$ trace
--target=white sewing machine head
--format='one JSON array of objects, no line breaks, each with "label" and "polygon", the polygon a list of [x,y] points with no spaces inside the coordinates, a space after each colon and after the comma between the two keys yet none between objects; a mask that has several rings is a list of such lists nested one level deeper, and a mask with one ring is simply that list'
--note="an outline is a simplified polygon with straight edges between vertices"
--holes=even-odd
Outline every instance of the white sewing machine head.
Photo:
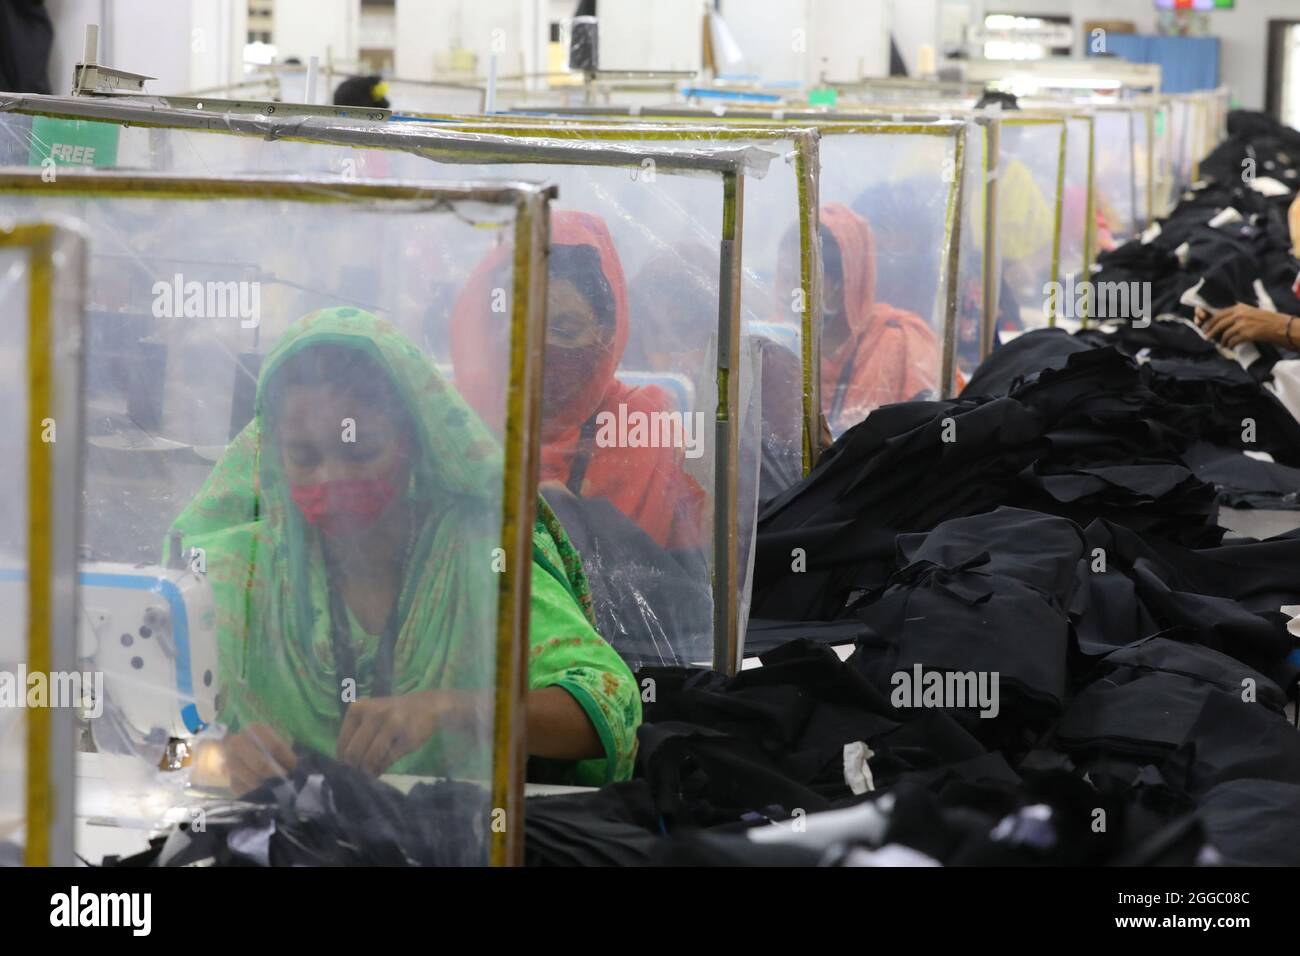
[{"label": "white sewing machine head", "polygon": [[118,712],[132,735],[154,743],[165,743],[168,738],[192,737],[215,719],[217,709],[218,673],[214,601],[211,586],[202,574],[157,566],[88,562],[81,564],[79,579],[78,655],[90,669],[103,673],[104,707]]}]

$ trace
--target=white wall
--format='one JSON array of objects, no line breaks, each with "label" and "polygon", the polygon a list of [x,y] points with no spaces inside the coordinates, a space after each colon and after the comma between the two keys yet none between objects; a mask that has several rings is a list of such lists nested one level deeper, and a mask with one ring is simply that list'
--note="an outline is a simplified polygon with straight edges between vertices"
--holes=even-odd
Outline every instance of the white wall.
[{"label": "white wall", "polygon": [[274,0],[272,36],[280,58],[296,56],[306,65],[312,55],[319,57],[321,64],[325,63],[328,50],[335,60],[350,63],[357,59],[360,42],[360,0]]},{"label": "white wall", "polygon": [[539,70],[543,64],[549,6],[542,0],[396,0],[396,40],[394,70],[399,77],[413,79],[432,79],[434,74],[435,54],[461,47],[477,54],[479,76],[486,76],[490,54],[497,52],[499,75],[508,75]]},{"label": "white wall", "polygon": [[796,81],[807,84],[816,82],[823,73],[834,79],[851,79],[859,75],[880,76],[888,74],[888,0],[722,0],[722,14],[745,55],[744,72],[753,73],[768,81]]},{"label": "white wall", "polygon": [[100,24],[100,63],[116,68],[157,77],[145,85],[148,92],[175,93],[232,82],[242,77],[242,51],[246,29],[246,5],[236,0],[49,0],[47,5],[56,31],[49,74],[56,95],[70,92],[74,65],[81,60],[85,25],[92,23]]},{"label": "white wall", "polygon": [[891,31],[909,75],[916,76],[918,68],[918,54],[921,45],[928,45],[938,53],[939,41],[939,0],[888,0]]},{"label": "white wall", "polygon": [[698,70],[701,66],[704,7],[701,0],[655,0],[645,3],[614,2],[603,0],[597,4],[599,35],[599,67],[604,70]]},{"label": "white wall", "polygon": [[[1300,0],[1237,0],[1236,9],[1215,11],[1208,14],[1210,32],[1221,39],[1221,79],[1244,108],[1264,109],[1267,60],[1267,32],[1269,19],[1300,19]],[[1031,14],[1037,13],[1070,15],[1080,30],[1085,20],[1106,19],[1126,19],[1136,22],[1141,32],[1154,32],[1158,17],[1153,3],[1146,0],[975,0],[974,5],[988,12]]]}]

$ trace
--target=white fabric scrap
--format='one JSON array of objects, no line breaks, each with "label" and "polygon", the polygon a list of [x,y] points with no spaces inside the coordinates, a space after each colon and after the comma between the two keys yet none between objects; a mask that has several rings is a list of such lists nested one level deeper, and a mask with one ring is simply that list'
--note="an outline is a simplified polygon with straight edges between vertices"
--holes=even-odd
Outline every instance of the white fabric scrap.
[{"label": "white fabric scrap", "polygon": [[1300,422],[1300,360],[1279,360],[1271,370],[1272,380],[1264,385],[1295,418]]},{"label": "white fabric scrap", "polygon": [[1237,223],[1243,221],[1243,217],[1239,211],[1232,207],[1226,207],[1213,217],[1208,223],[1211,228],[1217,228],[1223,225]]},{"label": "white fabric scrap", "polygon": [[1268,197],[1274,197],[1292,194],[1292,188],[1272,177],[1258,177],[1249,183],[1250,188]]},{"label": "white fabric scrap", "polygon": [[843,750],[843,763],[845,782],[856,796],[874,791],[874,779],[868,762],[875,754],[863,740],[845,744]]},{"label": "white fabric scrap", "polygon": [[856,847],[848,851],[839,861],[839,866],[850,867],[941,867],[941,863],[933,858],[912,848],[899,844],[888,844],[877,850]]}]

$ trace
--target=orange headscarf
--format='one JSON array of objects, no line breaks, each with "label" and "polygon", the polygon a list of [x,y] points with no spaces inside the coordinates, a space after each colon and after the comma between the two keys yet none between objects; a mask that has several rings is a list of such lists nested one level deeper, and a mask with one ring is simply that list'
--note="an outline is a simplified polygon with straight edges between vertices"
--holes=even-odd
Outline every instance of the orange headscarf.
[{"label": "orange headscarf", "polygon": [[[589,246],[595,250],[614,301],[614,337],[609,349],[601,351],[579,389],[568,396],[559,408],[543,408],[541,436],[541,481],[569,482],[578,459],[582,426],[603,410],[618,414],[621,404],[631,413],[669,412],[674,406],[667,394],[656,386],[629,388],[614,376],[630,334],[627,286],[621,263],[605,222],[593,214],[559,210],[551,216],[551,246]],[[592,444],[581,488],[582,497],[604,497],[664,548],[701,547],[707,536],[707,495],[683,469],[684,449],[668,447],[603,447]],[[505,395],[496,372],[504,365],[481,360],[493,347],[492,313],[489,308],[494,272],[512,251],[505,245],[488,254],[471,276],[452,314],[451,347],[457,386],[466,400],[490,422],[501,421]]]},{"label": "orange headscarf", "polygon": [[875,238],[866,220],[841,203],[825,205],[820,211],[821,223],[829,230],[839,247],[843,273],[844,311],[851,335],[831,354],[823,354],[821,364],[822,405],[833,433],[838,435],[867,416],[876,407],[938,392],[941,361],[941,344],[927,323],[918,315],[875,300]]}]

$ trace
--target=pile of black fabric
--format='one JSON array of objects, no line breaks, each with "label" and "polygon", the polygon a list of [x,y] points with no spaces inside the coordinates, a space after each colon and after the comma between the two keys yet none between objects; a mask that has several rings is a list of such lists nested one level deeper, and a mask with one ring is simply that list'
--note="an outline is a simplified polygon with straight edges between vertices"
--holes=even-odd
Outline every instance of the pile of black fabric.
[{"label": "pile of black fabric", "polygon": [[149,850],[126,859],[107,858],[105,866],[458,866],[486,864],[486,835],[491,824],[490,799],[477,784],[455,781],[416,784],[407,794],[359,770],[305,748],[296,748],[297,764],[289,777],[268,781],[236,802],[205,809],[200,822],[182,822],[165,836],[153,840]]},{"label": "pile of black fabric", "polygon": [[[297,748],[298,763],[287,777],[270,781],[236,801],[205,809],[201,818],[180,823],[167,834],[151,840],[149,850],[127,857],[108,857],[101,862],[107,867],[268,866],[484,866],[490,831],[495,821],[488,793],[476,783],[448,780],[417,784],[406,793],[348,765],[306,749]],[[659,815],[644,780],[616,783],[599,791],[530,799],[525,803],[525,864],[532,866],[629,866],[650,863],[660,841]]]},{"label": "pile of black fabric", "polygon": [[[1300,315],[1300,302],[1292,290],[1300,266],[1292,255],[1287,213],[1300,180],[1300,134],[1259,113],[1233,110],[1228,119],[1228,136],[1199,167],[1203,178],[1185,192],[1172,214],[1147,230],[1143,237],[1097,257],[1100,270],[1091,277],[1097,282],[1152,282],[1152,314],[1176,314],[1191,318],[1192,307],[1181,302],[1183,294],[1201,282],[1200,296],[1216,309],[1240,302]],[[1110,316],[1122,320],[1136,316]]]},{"label": "pile of black fabric", "polygon": [[[762,667],[728,679],[715,673],[661,668],[640,673],[654,681],[639,761],[671,837],[656,852],[656,862],[855,865],[1300,863],[1300,735],[1285,713],[1300,674],[1300,652],[1281,607],[1300,603],[1300,530],[1263,541],[1225,537],[1220,507],[1292,508],[1300,494],[1300,424],[1264,386],[1281,354],[1264,346],[1244,364],[1207,341],[1190,321],[1193,300],[1219,307],[1242,301],[1300,315],[1286,216],[1299,177],[1300,135],[1253,114],[1234,113],[1230,138],[1201,166],[1208,179],[1189,190],[1171,216],[1138,240],[1103,256],[1095,281],[1152,282],[1155,322],[1125,321],[1071,335],[1053,330],[1025,334],[989,356],[957,400],[887,406],[841,437],[808,478],[768,505],[760,517],[750,634],[763,649]],[[952,680],[996,676],[997,698],[917,700],[906,678],[926,672]],[[853,650],[844,661],[826,644],[849,641]]]}]

